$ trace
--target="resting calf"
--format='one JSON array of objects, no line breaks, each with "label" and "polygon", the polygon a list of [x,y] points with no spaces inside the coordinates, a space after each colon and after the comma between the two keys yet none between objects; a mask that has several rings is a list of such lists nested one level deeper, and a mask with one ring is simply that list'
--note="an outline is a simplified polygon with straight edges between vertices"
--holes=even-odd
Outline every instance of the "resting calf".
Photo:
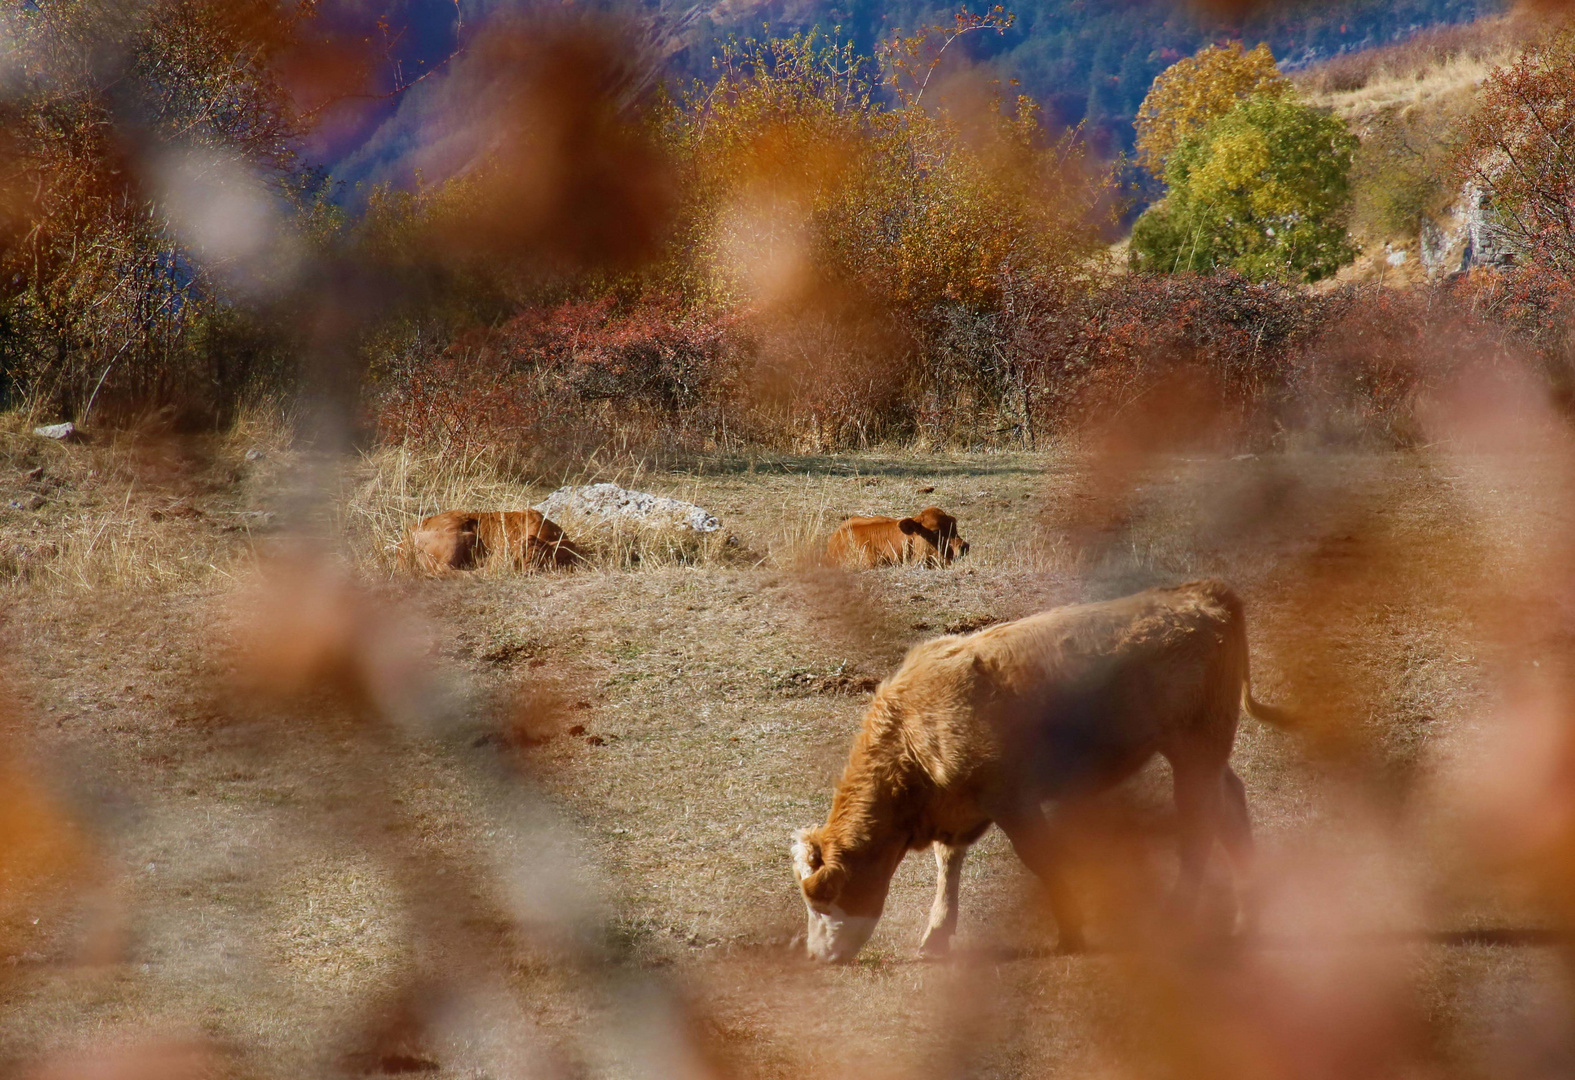
[{"label": "resting calf", "polygon": [[886,517],[858,517],[845,520],[828,539],[827,557],[830,561],[858,568],[913,562],[934,566],[946,565],[968,553],[969,545],[959,537],[957,519],[937,507],[932,506],[911,517],[897,519]]},{"label": "resting calf", "polygon": [[1081,919],[1058,871],[1064,842],[1043,811],[1046,801],[1073,801],[1111,788],[1160,753],[1171,763],[1182,840],[1177,902],[1190,907],[1215,838],[1221,839],[1241,874],[1251,858],[1252,840],[1243,784],[1228,764],[1241,707],[1260,720],[1284,724],[1285,714],[1252,700],[1245,623],[1240,601],[1223,582],[1203,581],[1100,603],[1061,608],[959,637],[944,637],[916,646],[875,694],[837,790],[827,824],[797,833],[792,856],[809,917],[808,948],[818,960],[850,961],[874,931],[896,867],[908,851],[933,846],[940,877],[922,951],[944,952],[955,929],[961,868],[966,849],[994,823],[1005,832],[1015,851],[1046,885],[1065,950],[1081,947]]},{"label": "resting calf", "polygon": [[533,508],[520,511],[488,512],[447,511],[424,519],[413,527],[398,551],[401,564],[431,575],[495,564],[520,569],[551,566],[572,566],[583,558],[578,548],[566,538],[561,529]]}]

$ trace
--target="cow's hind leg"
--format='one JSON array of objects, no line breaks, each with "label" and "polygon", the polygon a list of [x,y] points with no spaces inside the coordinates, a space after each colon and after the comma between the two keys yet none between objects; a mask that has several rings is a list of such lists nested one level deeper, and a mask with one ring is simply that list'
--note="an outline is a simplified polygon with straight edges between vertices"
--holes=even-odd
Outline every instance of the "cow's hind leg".
[{"label": "cow's hind leg", "polygon": [[1184,760],[1172,760],[1175,800],[1178,822],[1180,871],[1172,897],[1173,912],[1183,921],[1192,917],[1212,847],[1220,829],[1225,793],[1222,781],[1223,767],[1216,763],[1197,763]]},{"label": "cow's hind leg", "polygon": [[960,843],[948,843],[938,840],[932,845],[937,865],[937,890],[927,927],[920,945],[920,954],[927,956],[943,956],[949,952],[950,942],[956,928],[958,917],[958,901],[962,868],[968,845]]},{"label": "cow's hind leg", "polygon": [[1258,911],[1254,862],[1254,845],[1244,785],[1238,775],[1227,765],[1222,774],[1221,838],[1234,868],[1241,931],[1248,935],[1256,931]]},{"label": "cow's hind leg", "polygon": [[996,823],[1006,834],[1018,856],[1044,884],[1059,931],[1059,949],[1063,952],[1078,952],[1084,948],[1081,913],[1063,872],[1067,851],[1061,828],[1047,820],[1041,808],[1036,805],[995,817]]}]

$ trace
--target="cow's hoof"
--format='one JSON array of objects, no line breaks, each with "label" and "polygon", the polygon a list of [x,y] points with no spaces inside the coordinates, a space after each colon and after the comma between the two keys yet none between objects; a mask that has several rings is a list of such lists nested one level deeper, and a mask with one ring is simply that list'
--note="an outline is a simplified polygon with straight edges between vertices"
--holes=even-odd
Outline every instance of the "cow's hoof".
[{"label": "cow's hoof", "polygon": [[921,959],[930,960],[938,960],[948,958],[950,951],[950,938],[942,936],[926,936],[919,947],[918,954]]}]

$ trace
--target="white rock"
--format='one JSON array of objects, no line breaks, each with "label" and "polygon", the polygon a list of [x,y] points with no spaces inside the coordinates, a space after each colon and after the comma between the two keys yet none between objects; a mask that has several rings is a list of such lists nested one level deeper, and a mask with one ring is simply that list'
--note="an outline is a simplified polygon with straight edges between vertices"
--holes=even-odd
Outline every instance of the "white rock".
[{"label": "white rock", "polygon": [[533,508],[551,520],[569,514],[580,514],[609,520],[616,518],[634,519],[642,523],[689,529],[699,532],[714,532],[721,528],[720,521],[706,510],[693,504],[668,497],[626,489],[610,482],[591,485],[562,487]]},{"label": "white rock", "polygon": [[71,421],[58,424],[40,426],[33,429],[35,435],[58,440],[70,440],[76,436],[77,430]]}]

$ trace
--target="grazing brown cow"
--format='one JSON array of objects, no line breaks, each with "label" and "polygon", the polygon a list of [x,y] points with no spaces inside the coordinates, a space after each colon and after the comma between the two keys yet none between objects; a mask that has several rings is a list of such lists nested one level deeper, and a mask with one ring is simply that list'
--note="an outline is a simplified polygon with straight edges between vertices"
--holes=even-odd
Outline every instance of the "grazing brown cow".
[{"label": "grazing brown cow", "polygon": [[955,518],[940,508],[932,506],[911,517],[896,519],[885,517],[858,517],[845,520],[831,535],[827,548],[827,559],[844,565],[861,568],[919,561],[928,566],[945,565],[968,553],[969,545],[959,537]]},{"label": "grazing brown cow", "polygon": [[448,511],[422,520],[411,530],[399,552],[401,564],[431,574],[495,565],[523,569],[552,566],[571,566],[583,559],[581,551],[565,537],[561,529],[533,508],[521,511],[487,512]]},{"label": "grazing brown cow", "polygon": [[891,877],[907,851],[933,846],[940,878],[921,952],[945,953],[956,925],[958,888],[965,851],[994,823],[1005,832],[1018,855],[1045,883],[1066,951],[1082,945],[1080,919],[1057,870],[1064,841],[1043,810],[1046,801],[1073,802],[1107,789],[1134,773],[1157,752],[1171,762],[1181,837],[1181,873],[1175,897],[1179,911],[1190,909],[1214,840],[1220,838],[1242,875],[1253,847],[1243,784],[1228,764],[1241,707],[1262,721],[1284,725],[1286,715],[1251,698],[1245,621],[1240,600],[1219,581],[1201,581],[1101,603],[1064,607],[962,636],[943,637],[918,645],[879,689],[865,716],[824,826],[799,831],[791,853],[808,914],[808,952],[820,960],[849,961],[869,938],[883,909]]}]

